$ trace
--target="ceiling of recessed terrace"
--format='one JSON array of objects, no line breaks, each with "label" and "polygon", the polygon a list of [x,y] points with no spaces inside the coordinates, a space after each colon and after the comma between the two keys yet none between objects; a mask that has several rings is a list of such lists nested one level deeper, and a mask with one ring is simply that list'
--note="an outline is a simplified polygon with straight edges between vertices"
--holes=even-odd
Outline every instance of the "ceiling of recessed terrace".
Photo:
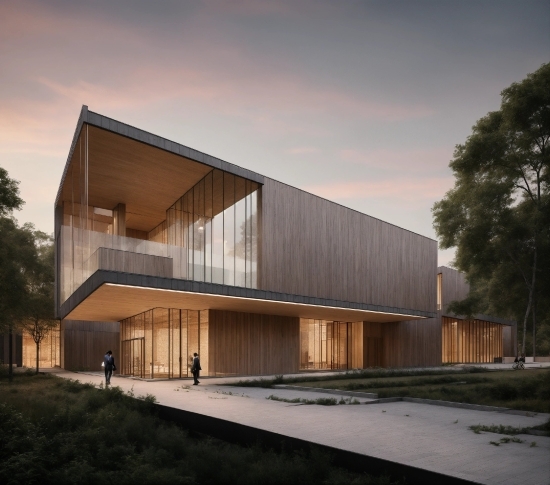
[{"label": "ceiling of recessed terrace", "polygon": [[143,231],[150,231],[166,218],[166,210],[180,197],[213,169],[209,166],[106,130],[90,125],[85,125],[77,142],[64,182],[62,192],[62,201],[67,202],[74,201],[80,203],[79,180],[84,181],[84,156],[85,150],[84,135],[87,129],[88,137],[88,205],[112,210],[119,203],[126,203],[126,227]]}]

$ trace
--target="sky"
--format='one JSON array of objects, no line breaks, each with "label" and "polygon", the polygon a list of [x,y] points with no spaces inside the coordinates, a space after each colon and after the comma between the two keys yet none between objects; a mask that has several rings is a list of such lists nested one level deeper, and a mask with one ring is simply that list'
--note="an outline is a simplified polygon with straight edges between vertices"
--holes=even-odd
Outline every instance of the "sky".
[{"label": "sky", "polygon": [[[48,1],[0,1],[0,163],[19,184],[25,207],[15,214],[20,223],[31,222],[40,230],[53,232],[53,205],[81,107],[85,103],[91,110],[164,137],[428,237],[436,239],[430,209],[455,183],[448,165],[456,145],[465,142],[478,118],[500,107],[500,92],[550,60],[550,1],[422,1],[309,1],[215,0],[199,1]],[[454,250],[439,251],[439,264],[451,265]]]}]

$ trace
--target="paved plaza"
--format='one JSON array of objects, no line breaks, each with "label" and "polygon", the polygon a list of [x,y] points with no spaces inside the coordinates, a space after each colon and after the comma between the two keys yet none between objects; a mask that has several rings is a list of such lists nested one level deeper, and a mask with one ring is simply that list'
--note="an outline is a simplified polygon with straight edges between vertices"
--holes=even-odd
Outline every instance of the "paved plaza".
[{"label": "paved plaza", "polygon": [[[276,388],[272,389],[222,386],[222,383],[236,382],[235,378],[202,378],[200,386],[192,386],[192,379],[153,381],[146,381],[114,376],[111,383],[127,391],[132,390],[137,395],[152,394],[163,405],[221,419],[299,439],[391,461],[465,479],[483,484],[513,484],[548,485],[550,481],[550,436],[517,435],[524,443],[508,443],[495,446],[489,441],[497,441],[504,436],[491,433],[476,434],[468,428],[472,425],[502,425],[518,427],[529,427],[542,424],[550,417],[546,414],[515,414],[492,412],[407,402],[328,406],[292,404],[265,399],[271,395],[287,399],[301,398],[340,397],[327,393]],[[99,385],[103,380],[100,373],[74,373],[62,370],[55,373],[60,377],[74,379]],[[364,398],[357,398],[362,403],[369,402]]]}]

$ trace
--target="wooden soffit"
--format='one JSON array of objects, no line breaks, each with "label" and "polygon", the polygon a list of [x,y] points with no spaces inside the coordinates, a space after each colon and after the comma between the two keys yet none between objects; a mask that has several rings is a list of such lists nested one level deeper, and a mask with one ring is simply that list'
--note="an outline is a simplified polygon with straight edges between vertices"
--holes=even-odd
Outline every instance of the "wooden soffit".
[{"label": "wooden soffit", "polygon": [[66,175],[63,182],[61,197],[65,203],[75,202],[80,203],[80,190],[79,181],[84,181],[84,133],[88,134],[88,205],[112,210],[119,203],[126,204],[126,227],[143,231],[149,231],[166,219],[166,210],[209,172],[212,167],[189,159],[92,125],[84,124],[79,138],[76,143]]},{"label": "wooden soffit", "polygon": [[129,286],[109,283],[104,283],[68,314],[65,318],[71,320],[118,321],[157,307],[178,309],[199,310],[211,309],[318,319],[351,322],[358,321],[381,322],[392,322],[423,319],[424,317],[409,315],[362,310],[322,306],[229,296]]}]

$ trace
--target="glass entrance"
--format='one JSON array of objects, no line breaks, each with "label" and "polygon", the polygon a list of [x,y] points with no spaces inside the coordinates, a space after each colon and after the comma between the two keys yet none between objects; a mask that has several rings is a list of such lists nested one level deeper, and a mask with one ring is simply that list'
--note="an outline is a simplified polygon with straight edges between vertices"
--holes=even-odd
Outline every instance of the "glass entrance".
[{"label": "glass entrance", "polygon": [[145,364],[144,360],[145,348],[145,338],[135,338],[122,341],[122,368],[121,373],[124,375],[129,375],[142,378],[145,376]]}]

